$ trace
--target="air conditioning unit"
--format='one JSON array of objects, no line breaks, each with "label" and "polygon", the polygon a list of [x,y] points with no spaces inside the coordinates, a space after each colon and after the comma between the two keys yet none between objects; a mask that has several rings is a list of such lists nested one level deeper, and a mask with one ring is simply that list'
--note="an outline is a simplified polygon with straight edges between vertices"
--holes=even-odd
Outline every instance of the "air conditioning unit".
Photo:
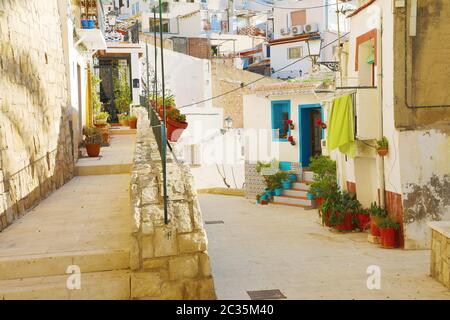
[{"label": "air conditioning unit", "polygon": [[308,24],[304,25],[304,32],[307,33],[314,33],[319,31],[319,28],[317,23],[310,23],[312,24]]},{"label": "air conditioning unit", "polygon": [[281,34],[284,35],[289,35],[290,33],[290,29],[288,28],[281,28],[280,31]]},{"label": "air conditioning unit", "polygon": [[304,29],[303,26],[299,25],[297,26],[293,26],[292,29],[292,33],[296,35],[298,34],[302,34],[304,33]]}]

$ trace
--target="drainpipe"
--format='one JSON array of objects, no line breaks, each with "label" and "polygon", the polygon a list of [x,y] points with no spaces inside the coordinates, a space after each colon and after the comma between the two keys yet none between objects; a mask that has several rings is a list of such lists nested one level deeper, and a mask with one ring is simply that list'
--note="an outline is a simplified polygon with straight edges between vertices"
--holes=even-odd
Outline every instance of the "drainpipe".
[{"label": "drainpipe", "polygon": [[[377,71],[377,85],[378,89],[377,91],[378,95],[379,109],[379,139],[381,140],[384,134],[383,123],[383,69],[382,52],[382,48],[383,22],[382,10],[380,13],[380,30],[379,49],[376,49],[380,52],[377,56],[377,62],[378,66]],[[380,194],[380,207],[385,209],[385,186],[384,163],[384,157],[378,155],[378,171]]]}]

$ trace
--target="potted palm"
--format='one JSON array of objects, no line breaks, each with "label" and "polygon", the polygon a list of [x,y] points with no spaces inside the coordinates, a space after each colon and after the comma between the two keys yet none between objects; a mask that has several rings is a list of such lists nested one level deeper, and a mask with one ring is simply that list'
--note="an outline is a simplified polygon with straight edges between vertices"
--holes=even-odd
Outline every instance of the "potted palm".
[{"label": "potted palm", "polygon": [[389,144],[387,138],[383,136],[383,138],[382,139],[377,141],[377,149],[376,147],[377,153],[381,156],[386,156],[388,152],[388,146]]},{"label": "potted palm", "polygon": [[83,130],[83,139],[86,150],[89,157],[98,157],[100,153],[100,151],[101,145],[103,141],[102,130],[98,128],[94,127],[84,127]]},{"label": "potted palm", "polygon": [[317,200],[318,207],[321,208],[321,205],[325,199],[331,196],[334,196],[338,188],[336,178],[336,163],[328,157],[321,155],[320,156],[312,157],[310,163],[309,167],[314,174],[313,177],[313,181],[310,185],[310,192],[314,195]]},{"label": "potted palm", "polygon": [[400,228],[400,224],[397,222],[388,217],[385,217],[379,221],[380,237],[380,241],[381,247],[386,248],[395,248],[398,246],[397,241],[397,233]]},{"label": "potted palm", "polygon": [[188,124],[186,121],[186,116],[180,113],[179,109],[174,108],[167,111],[167,136],[169,141],[173,141],[174,142],[178,141],[179,138],[184,130],[187,128]]},{"label": "potted palm", "polygon": [[349,204],[351,200],[349,193],[345,192],[338,191],[336,198],[333,203],[331,210],[330,217],[330,223],[336,230],[341,231],[353,231],[353,215]]}]

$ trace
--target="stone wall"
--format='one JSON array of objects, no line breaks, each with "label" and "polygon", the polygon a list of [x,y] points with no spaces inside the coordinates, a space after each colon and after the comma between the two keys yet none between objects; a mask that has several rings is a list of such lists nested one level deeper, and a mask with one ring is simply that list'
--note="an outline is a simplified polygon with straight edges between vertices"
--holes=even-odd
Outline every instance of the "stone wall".
[{"label": "stone wall", "polygon": [[67,85],[62,41],[61,26],[56,0],[46,1],[45,7],[37,1],[1,0],[0,5],[0,231],[54,190],[62,185],[72,177],[73,167],[73,151],[70,116],[71,110],[67,107],[68,103]]},{"label": "stone wall", "polygon": [[[450,237],[446,234],[437,230],[432,230],[431,258],[431,262],[430,266],[431,276],[443,284],[450,289]],[[448,227],[450,231],[450,223]]]},{"label": "stone wall", "polygon": [[[261,75],[243,70],[236,69],[233,63],[233,59],[212,59],[212,83],[213,97],[238,88],[243,84],[251,82],[262,77]],[[214,100],[212,105],[215,107],[220,107],[224,109],[224,118],[230,116],[233,120],[233,127],[238,128],[243,128],[243,95],[252,93],[250,87],[245,87],[241,89]],[[280,81],[267,77],[257,82],[262,84],[267,83],[275,83]]]},{"label": "stone wall", "polygon": [[256,171],[256,163],[251,163],[246,160],[245,167],[245,190],[247,198],[256,200],[256,195],[263,192],[266,187],[265,181],[262,175]]},{"label": "stone wall", "polygon": [[164,223],[162,172],[161,160],[155,139],[147,117],[147,112],[143,109],[137,109],[138,121],[138,127],[136,137],[136,147],[134,164],[131,176],[131,193],[133,208],[133,241],[131,255],[131,268],[133,272],[131,280],[131,298],[136,299],[216,299],[207,249],[207,237],[203,226],[200,208],[196,191],[193,185],[193,178],[188,167],[177,163],[170,157],[167,164],[167,180],[169,224]]}]

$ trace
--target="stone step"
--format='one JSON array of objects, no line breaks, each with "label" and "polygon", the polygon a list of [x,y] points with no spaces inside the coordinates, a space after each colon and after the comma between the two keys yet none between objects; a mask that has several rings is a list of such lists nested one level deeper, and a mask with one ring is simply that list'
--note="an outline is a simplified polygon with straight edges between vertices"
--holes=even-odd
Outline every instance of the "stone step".
[{"label": "stone step", "polygon": [[310,182],[314,180],[313,179],[314,173],[311,171],[304,170],[303,173],[303,180],[300,181],[306,181]]},{"label": "stone step", "polygon": [[315,200],[310,200],[305,197],[301,197],[283,196],[275,196],[274,199],[274,203],[279,204],[296,205],[309,208],[313,208],[317,205]]},{"label": "stone step", "polygon": [[80,273],[80,289],[67,289],[67,283],[69,279],[69,284],[75,283],[70,280],[75,276],[70,274],[9,280],[0,280],[0,300],[90,300],[94,299],[99,300],[119,300],[130,299],[130,270],[121,270],[117,271],[95,272]]},{"label": "stone step", "polygon": [[136,134],[137,129],[132,129],[124,127],[111,127],[110,131],[110,135],[131,135]]},{"label": "stone step", "polygon": [[282,193],[283,196],[302,197],[307,197],[308,190],[300,189],[284,189]]},{"label": "stone step", "polygon": [[[77,176],[104,175],[119,174],[125,174],[131,172],[132,164],[125,164],[97,165],[76,165],[74,175]],[[98,159],[97,157],[93,159]]]},{"label": "stone step", "polygon": [[130,254],[128,250],[92,250],[90,251],[78,251],[17,256],[12,256],[0,257],[0,280],[16,279],[38,277],[65,275],[68,267],[72,265],[77,265],[82,273],[128,269],[130,266]]},{"label": "stone step", "polygon": [[297,189],[302,190],[309,191],[310,187],[308,186],[310,185],[304,182],[295,182],[293,183],[292,184],[292,189]]}]

